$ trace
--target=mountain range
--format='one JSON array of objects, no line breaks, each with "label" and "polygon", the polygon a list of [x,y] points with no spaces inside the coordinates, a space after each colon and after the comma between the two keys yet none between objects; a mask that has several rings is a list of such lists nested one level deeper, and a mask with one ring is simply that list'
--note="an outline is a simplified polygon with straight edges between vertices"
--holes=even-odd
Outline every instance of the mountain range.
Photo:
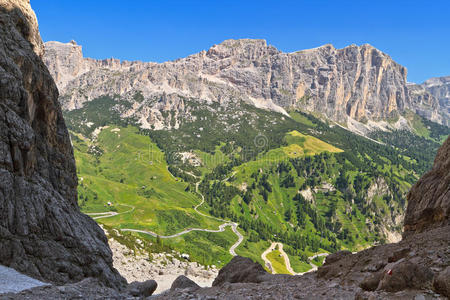
[{"label": "mountain range", "polygon": [[[367,44],[360,46],[352,45],[339,50],[329,44],[317,48],[288,53],[281,52],[263,40],[242,39],[238,40],[227,40],[204,51],[173,61],[157,63],[112,59],[97,60],[83,57],[82,48],[73,41],[69,43],[46,42],[44,59],[60,90],[60,101],[64,110],[80,109],[86,102],[104,95],[118,96],[131,102],[130,108],[119,112],[123,116],[136,118],[142,128],[160,129],[178,127],[179,117],[187,113],[185,106],[186,99],[194,99],[199,102],[222,104],[243,101],[254,106],[286,114],[287,109],[297,108],[332,120],[356,132],[364,134],[372,130],[387,128],[402,128],[405,124],[402,115],[409,110],[440,124],[449,125],[449,77],[431,79],[420,85],[407,83],[407,69],[393,61],[390,56]],[[169,118],[164,116],[167,111],[175,112]]]}]

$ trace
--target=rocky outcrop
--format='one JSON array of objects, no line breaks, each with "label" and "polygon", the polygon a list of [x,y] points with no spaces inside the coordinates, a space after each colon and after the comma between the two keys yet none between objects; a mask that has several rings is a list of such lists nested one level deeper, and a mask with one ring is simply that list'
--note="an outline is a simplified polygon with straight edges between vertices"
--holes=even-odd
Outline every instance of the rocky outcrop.
[{"label": "rocky outcrop", "polygon": [[342,49],[336,49],[331,45],[285,54],[262,40],[243,39],[239,40],[227,40],[204,51],[185,58],[159,64],[121,61],[115,59],[97,60],[82,57],[81,48],[73,42],[66,44],[51,42],[45,43],[46,51],[45,60],[60,89],[63,108],[69,110],[79,108],[86,102],[104,95],[118,95],[132,102],[131,109],[122,112],[122,116],[132,116],[139,120],[142,127],[161,127],[163,116],[160,112],[169,110],[181,113],[184,107],[183,97],[204,101],[224,103],[243,100],[256,106],[281,112],[290,107],[297,107],[307,111],[317,112],[333,120],[346,124],[350,122],[349,128],[355,128],[354,120],[366,123],[371,120],[378,121],[394,117],[407,109],[420,112],[431,119],[442,122],[439,112],[439,104],[434,96],[426,100],[411,97],[406,83],[407,69],[392,60],[388,55],[369,45],[352,45]]},{"label": "rocky outcrop", "polygon": [[27,0],[0,0],[0,211],[0,263],[43,281],[59,284],[78,281],[86,277],[96,277],[106,284],[120,289],[126,282],[112,266],[111,253],[104,233],[92,219],[80,212],[77,203],[77,181],[74,158],[71,144],[58,101],[58,90],[41,57],[44,51],[35,16]]},{"label": "rocky outcrop", "polygon": [[412,187],[407,197],[408,202],[404,224],[404,235],[409,235],[416,232],[420,232],[445,225],[450,225],[450,136],[444,143],[438,151],[435,159],[433,167],[429,172],[422,176],[418,182]]}]

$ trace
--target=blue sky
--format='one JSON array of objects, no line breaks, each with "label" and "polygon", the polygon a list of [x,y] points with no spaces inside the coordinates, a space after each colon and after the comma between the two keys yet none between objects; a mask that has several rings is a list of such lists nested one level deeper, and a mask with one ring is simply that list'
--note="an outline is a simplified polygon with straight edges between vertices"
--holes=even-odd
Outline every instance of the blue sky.
[{"label": "blue sky", "polygon": [[327,1],[322,0],[298,1],[217,1],[213,0],[195,1],[109,0],[30,0],[37,15],[43,41],[55,40],[67,42],[73,39],[82,45],[85,56],[96,58],[113,57],[123,59],[161,62],[187,56],[230,38],[262,38],[279,49],[287,52],[316,47],[330,42],[339,49],[348,45],[369,43],[387,53],[395,60],[408,68],[408,81],[421,82],[431,77],[450,75],[450,1],[404,1],[400,0],[382,1],[347,1],[343,0]]}]

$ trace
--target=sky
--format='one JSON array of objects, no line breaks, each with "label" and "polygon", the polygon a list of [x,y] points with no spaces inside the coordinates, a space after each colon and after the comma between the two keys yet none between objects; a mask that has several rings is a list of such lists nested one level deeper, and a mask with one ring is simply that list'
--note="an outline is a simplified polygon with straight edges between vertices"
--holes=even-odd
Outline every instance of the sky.
[{"label": "sky", "polygon": [[122,59],[161,62],[184,57],[206,49],[227,39],[248,38],[263,39],[280,50],[288,52],[311,48],[330,43],[339,49],[354,43],[358,45],[368,43],[388,54],[397,62],[408,68],[408,81],[420,83],[431,77],[450,75],[450,1],[406,1],[400,0],[382,1],[311,0],[283,1],[250,0],[230,1],[208,0],[203,1],[105,0],[31,0],[31,4],[36,13],[43,41],[54,40],[64,42],[74,40],[83,47],[84,56],[100,59],[112,57]]}]

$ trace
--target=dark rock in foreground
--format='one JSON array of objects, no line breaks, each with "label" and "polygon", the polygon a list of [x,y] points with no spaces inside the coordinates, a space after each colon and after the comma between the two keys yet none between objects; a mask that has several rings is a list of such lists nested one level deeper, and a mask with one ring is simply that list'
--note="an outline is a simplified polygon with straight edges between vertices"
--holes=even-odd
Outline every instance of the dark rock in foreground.
[{"label": "dark rock in foreground", "polygon": [[247,282],[256,283],[262,282],[264,280],[260,276],[268,274],[260,264],[254,262],[249,258],[239,256],[235,256],[229,263],[220,270],[218,275],[212,284],[212,286],[217,286],[222,285],[226,282],[231,283],[243,283]]},{"label": "dark rock in foreground", "polygon": [[193,281],[187,277],[183,275],[181,275],[176,278],[176,279],[172,284],[170,290],[183,289],[192,289],[194,290],[200,288],[200,286],[198,285]]},{"label": "dark rock in foreground", "polygon": [[157,284],[155,280],[146,280],[148,281],[140,282],[134,282],[128,285],[126,289],[127,293],[133,296],[138,297],[142,297],[140,296],[146,297],[151,296],[156,289],[157,288]]},{"label": "dark rock in foreground", "polygon": [[77,181],[74,156],[68,132],[65,125],[58,100],[58,91],[50,74],[41,59],[44,49],[39,33],[36,18],[28,0],[0,0],[0,211],[0,264],[8,266],[42,281],[60,284],[79,281],[87,277],[96,277],[106,284],[119,288],[125,285],[125,281],[113,267],[111,253],[104,233],[92,219],[81,213],[77,204]]}]

